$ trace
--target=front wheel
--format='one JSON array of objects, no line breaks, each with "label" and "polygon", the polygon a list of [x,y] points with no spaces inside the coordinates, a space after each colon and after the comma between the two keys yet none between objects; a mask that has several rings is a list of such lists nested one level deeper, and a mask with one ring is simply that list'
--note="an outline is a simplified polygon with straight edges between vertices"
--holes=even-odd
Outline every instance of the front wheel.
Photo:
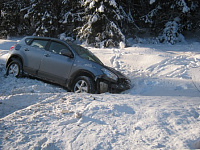
[{"label": "front wheel", "polygon": [[92,79],[88,77],[84,76],[79,76],[81,77],[76,78],[73,85],[73,92],[78,93],[95,93],[95,85]]},{"label": "front wheel", "polygon": [[23,73],[22,67],[22,63],[17,59],[13,59],[10,64],[9,64],[7,68],[6,75],[7,75],[15,77],[22,77]]}]

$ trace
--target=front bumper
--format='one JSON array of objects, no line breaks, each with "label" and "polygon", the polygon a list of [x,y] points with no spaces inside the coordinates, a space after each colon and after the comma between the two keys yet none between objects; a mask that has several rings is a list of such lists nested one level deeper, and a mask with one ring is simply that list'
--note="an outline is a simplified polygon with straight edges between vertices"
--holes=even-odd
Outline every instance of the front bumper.
[{"label": "front bumper", "polygon": [[107,80],[101,79],[100,78],[97,82],[97,89],[98,93],[103,93],[107,92],[114,93],[119,93],[123,91],[127,90],[131,88],[131,84],[130,80],[129,80],[125,78],[121,78],[123,79],[118,79],[118,81],[116,82],[112,82]]},{"label": "front bumper", "polygon": [[117,93],[130,89],[131,85],[130,81],[128,80],[123,80],[117,83],[113,83],[110,85],[109,92],[113,93]]}]

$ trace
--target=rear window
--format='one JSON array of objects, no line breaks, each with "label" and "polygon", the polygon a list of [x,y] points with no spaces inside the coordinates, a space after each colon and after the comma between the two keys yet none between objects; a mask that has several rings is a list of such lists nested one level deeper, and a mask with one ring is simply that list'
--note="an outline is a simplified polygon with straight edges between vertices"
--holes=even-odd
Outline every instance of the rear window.
[{"label": "rear window", "polygon": [[33,39],[32,38],[29,38],[25,39],[25,41],[27,45],[31,45],[30,44]]}]

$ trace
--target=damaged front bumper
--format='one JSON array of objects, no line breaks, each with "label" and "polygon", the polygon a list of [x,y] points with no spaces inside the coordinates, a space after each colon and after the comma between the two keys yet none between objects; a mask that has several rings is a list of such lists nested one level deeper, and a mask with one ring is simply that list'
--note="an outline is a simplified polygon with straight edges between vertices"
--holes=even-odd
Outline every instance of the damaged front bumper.
[{"label": "damaged front bumper", "polygon": [[121,78],[117,80],[119,81],[115,82],[114,81],[103,78],[98,78],[97,81],[97,92],[100,93],[110,92],[111,93],[119,93],[123,91],[127,90],[131,88],[131,82],[130,80],[126,78]]}]

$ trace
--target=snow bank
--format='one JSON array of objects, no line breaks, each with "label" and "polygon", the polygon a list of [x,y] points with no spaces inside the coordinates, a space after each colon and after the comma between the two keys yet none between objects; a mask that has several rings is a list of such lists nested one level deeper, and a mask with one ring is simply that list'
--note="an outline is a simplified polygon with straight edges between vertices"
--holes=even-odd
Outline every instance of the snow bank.
[{"label": "snow bank", "polygon": [[198,89],[200,82],[199,74],[200,72],[199,65],[200,56],[199,43],[183,44],[170,46],[168,45],[161,45],[139,44],[132,47],[120,49],[104,49],[88,48],[107,65],[113,67],[127,75],[132,80],[133,88],[120,94],[111,94],[107,93],[101,94],[78,94],[68,92],[61,87],[30,78],[20,78],[4,77],[5,71],[5,60],[9,48],[14,41],[0,41],[0,139],[0,149],[86,149],[186,149],[200,148],[199,142],[200,134],[200,93]]}]

